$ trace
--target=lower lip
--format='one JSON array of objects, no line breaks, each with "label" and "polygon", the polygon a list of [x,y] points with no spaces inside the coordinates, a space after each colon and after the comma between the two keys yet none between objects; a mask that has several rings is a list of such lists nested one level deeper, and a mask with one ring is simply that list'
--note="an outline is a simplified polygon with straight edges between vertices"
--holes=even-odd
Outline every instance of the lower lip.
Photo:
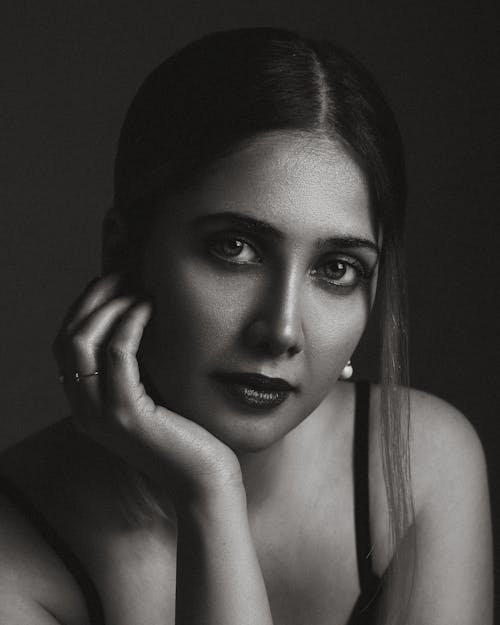
[{"label": "lower lip", "polygon": [[278,406],[287,399],[292,391],[264,391],[253,388],[240,383],[234,382],[228,379],[220,378],[216,378],[217,380],[231,397],[237,400],[241,405],[255,409],[267,410]]}]

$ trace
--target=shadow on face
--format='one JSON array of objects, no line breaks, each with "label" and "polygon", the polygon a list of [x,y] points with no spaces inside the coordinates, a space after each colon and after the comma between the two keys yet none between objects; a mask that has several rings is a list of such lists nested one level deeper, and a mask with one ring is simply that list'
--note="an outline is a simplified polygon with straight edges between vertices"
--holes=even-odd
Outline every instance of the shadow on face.
[{"label": "shadow on face", "polygon": [[[158,203],[158,216],[145,248],[139,276],[142,287],[153,300],[154,312],[142,339],[139,365],[158,401],[170,409],[196,421],[235,449],[262,449],[285,435],[318,407],[336,383],[340,372],[351,356],[366,326],[376,289],[378,249],[377,231],[371,209],[368,187],[362,170],[343,143],[305,134],[272,132],[254,139],[210,166],[191,188]],[[282,378],[297,387],[281,404],[257,409],[234,400],[215,378],[219,373],[253,373]]]}]

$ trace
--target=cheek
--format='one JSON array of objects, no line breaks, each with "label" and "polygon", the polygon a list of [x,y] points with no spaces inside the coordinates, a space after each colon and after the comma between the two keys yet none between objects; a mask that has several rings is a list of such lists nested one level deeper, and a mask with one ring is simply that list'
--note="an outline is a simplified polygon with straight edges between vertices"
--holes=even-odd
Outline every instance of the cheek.
[{"label": "cheek", "polygon": [[157,343],[152,347],[158,351],[162,345],[169,345],[171,355],[179,353],[179,360],[190,361],[190,367],[203,361],[208,355],[223,351],[240,327],[244,311],[248,304],[249,291],[246,282],[227,279],[222,275],[216,275],[203,264],[191,260],[184,263],[170,264],[171,269],[148,281],[147,288],[153,298],[154,306],[154,313],[148,328],[149,337]]},{"label": "cheek", "polygon": [[305,328],[307,349],[305,356],[311,376],[311,386],[317,391],[326,392],[334,381],[338,378],[340,372],[352,355],[365,329],[369,314],[369,298],[363,290],[360,290],[346,297],[331,298],[318,307],[318,297],[316,293],[316,305],[306,317],[311,321]]},{"label": "cheek", "polygon": [[[234,351],[241,348],[241,333],[253,315],[258,314],[258,304],[262,299],[262,289],[257,281],[243,272],[237,275],[216,271],[208,264],[190,256],[183,259],[178,253],[176,263],[166,258],[151,264],[144,283],[154,302],[154,314],[146,329],[143,341],[149,358],[155,361],[155,366],[189,376],[208,365],[230,358],[237,362],[242,355]],[[364,330],[370,309],[370,297],[367,291],[360,289],[346,296],[332,296],[321,291],[312,284],[306,291],[301,314],[305,341],[300,368],[309,381],[308,386],[317,394],[327,390],[351,356]]]}]

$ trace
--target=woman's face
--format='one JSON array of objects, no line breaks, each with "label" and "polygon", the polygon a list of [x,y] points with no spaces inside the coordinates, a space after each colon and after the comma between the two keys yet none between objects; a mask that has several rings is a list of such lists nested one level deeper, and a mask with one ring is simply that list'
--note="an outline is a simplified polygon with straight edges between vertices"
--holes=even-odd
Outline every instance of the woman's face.
[{"label": "woman's face", "polygon": [[[160,215],[147,245],[142,268],[142,284],[153,300],[153,314],[144,334],[138,359],[166,407],[201,424],[236,451],[260,450],[280,439],[317,408],[332,388],[363,333],[375,292],[377,252],[376,228],[370,209],[367,183],[361,169],[341,144],[307,135],[274,133],[261,136],[230,156],[216,162],[192,188],[160,204]],[[263,408],[248,406],[234,398],[213,375],[221,373],[256,373],[285,380],[296,387],[281,404]]]}]

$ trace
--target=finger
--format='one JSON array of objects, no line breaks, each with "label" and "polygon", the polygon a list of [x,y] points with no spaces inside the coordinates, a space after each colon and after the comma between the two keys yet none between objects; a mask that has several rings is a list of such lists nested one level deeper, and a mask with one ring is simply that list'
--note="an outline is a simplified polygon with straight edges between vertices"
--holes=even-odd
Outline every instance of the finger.
[{"label": "finger", "polygon": [[79,372],[76,378],[74,372],[64,374],[64,380],[63,385],[66,397],[71,407],[71,416],[74,424],[81,430],[90,429],[99,419],[102,413],[103,405],[99,370],[96,366],[87,372]]},{"label": "finger", "polygon": [[75,363],[78,367],[81,358],[85,359],[89,353],[93,355],[98,350],[102,348],[116,325],[127,310],[137,302],[137,298],[133,296],[119,296],[107,302],[87,316],[80,324],[67,343],[69,346],[69,352],[75,359]]},{"label": "finger", "polygon": [[[130,308],[120,321],[107,345],[106,352],[107,361],[106,368],[106,400],[107,406],[120,411],[137,410],[139,402],[149,399],[140,380],[140,374],[137,359],[137,353],[144,330],[152,314],[152,304],[148,301],[141,301]],[[154,404],[150,399],[149,404]]]},{"label": "finger", "polygon": [[100,278],[95,279],[89,283],[79,298],[72,304],[52,344],[52,351],[54,356],[60,367],[64,367],[64,347],[68,339],[77,329],[82,322],[91,312],[117,294],[123,281],[123,274],[116,273]]},{"label": "finger", "polygon": [[99,303],[99,299],[105,300],[110,298],[117,289],[121,276],[118,272],[101,277],[97,277],[89,282],[82,293],[70,306],[62,321],[52,344],[52,350],[56,359],[60,353],[66,337],[72,333],[83,317],[87,314]]},{"label": "finger", "polygon": [[90,285],[90,288],[86,289],[82,295],[77,301],[78,305],[74,308],[70,317],[68,317],[64,326],[64,331],[66,335],[70,335],[74,333],[83,320],[95,310],[120,293],[124,282],[124,276],[120,272],[107,275]]},{"label": "finger", "polygon": [[98,368],[102,363],[103,349],[115,326],[126,310],[136,302],[136,298],[128,296],[122,296],[108,302],[88,316],[80,325],[75,334],[65,341],[63,355],[63,367],[65,371],[77,371],[86,372],[93,368]]},{"label": "finger", "polygon": [[85,321],[81,322],[72,335],[64,333],[58,336],[58,340],[57,349],[54,350],[54,354],[61,370],[65,371],[88,365],[87,361],[90,357],[91,362],[94,361],[91,344],[92,340],[103,341],[103,334],[113,317],[121,313],[136,300],[131,296],[118,298],[111,300],[88,316]]},{"label": "finger", "polygon": [[83,291],[79,297],[72,303],[64,317],[60,325],[65,325],[73,315],[74,311],[78,306],[80,302],[86,295],[102,277],[100,276],[96,276],[90,280],[85,286]]},{"label": "finger", "polygon": [[[134,303],[135,299],[130,297],[123,297],[112,300],[89,316],[71,339],[66,342],[64,354],[65,389],[69,401],[79,418],[91,420],[96,418],[102,411],[102,398],[105,391],[106,380],[105,378],[106,368],[103,348],[114,327],[122,315]],[[75,380],[74,372],[78,372],[79,377]],[[100,373],[97,375],[89,375],[96,371]]]}]

